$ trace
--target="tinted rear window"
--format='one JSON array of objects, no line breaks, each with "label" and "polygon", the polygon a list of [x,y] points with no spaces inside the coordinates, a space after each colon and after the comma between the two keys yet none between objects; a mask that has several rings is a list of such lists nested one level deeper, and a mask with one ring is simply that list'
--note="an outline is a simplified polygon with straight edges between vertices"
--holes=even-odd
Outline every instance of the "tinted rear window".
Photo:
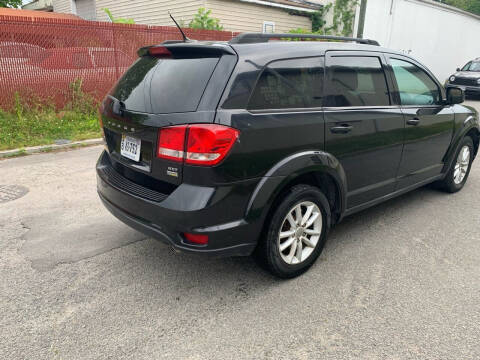
[{"label": "tinted rear window", "polygon": [[212,73],[218,61],[218,58],[194,58],[192,59],[172,59],[160,60],[153,75],[151,86],[151,102],[154,113],[160,113],[183,112],[195,111]]},{"label": "tinted rear window", "polygon": [[125,104],[126,109],[134,111],[160,113],[189,112],[196,110],[205,89],[219,59],[218,57],[174,59],[161,59],[149,57],[142,57],[123,75],[112,94],[116,98]]}]

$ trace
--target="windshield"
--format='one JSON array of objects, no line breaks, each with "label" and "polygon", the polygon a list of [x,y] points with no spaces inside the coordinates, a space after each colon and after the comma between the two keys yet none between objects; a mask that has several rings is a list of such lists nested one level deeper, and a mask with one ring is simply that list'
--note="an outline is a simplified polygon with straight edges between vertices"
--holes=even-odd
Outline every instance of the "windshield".
[{"label": "windshield", "polygon": [[477,62],[470,62],[463,67],[462,71],[467,71],[480,72],[480,61],[475,61]]},{"label": "windshield", "polygon": [[113,97],[123,102],[127,110],[158,113],[190,112],[196,110],[205,89],[219,59],[219,58],[162,59],[151,57],[142,57],[129,69],[119,81],[112,93]]}]

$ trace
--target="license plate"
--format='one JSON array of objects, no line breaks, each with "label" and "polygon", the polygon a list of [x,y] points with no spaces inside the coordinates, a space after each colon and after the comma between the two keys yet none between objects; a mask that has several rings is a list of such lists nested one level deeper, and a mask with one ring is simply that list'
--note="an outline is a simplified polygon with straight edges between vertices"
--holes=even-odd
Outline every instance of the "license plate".
[{"label": "license plate", "polygon": [[122,156],[135,161],[138,162],[140,158],[141,142],[141,140],[136,138],[125,135],[122,135],[121,146],[120,151]]}]

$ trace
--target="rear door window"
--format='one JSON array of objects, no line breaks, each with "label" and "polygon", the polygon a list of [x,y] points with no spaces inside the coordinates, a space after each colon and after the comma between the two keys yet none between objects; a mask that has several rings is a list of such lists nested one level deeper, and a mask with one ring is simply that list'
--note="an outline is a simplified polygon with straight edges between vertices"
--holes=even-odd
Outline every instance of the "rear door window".
[{"label": "rear door window", "polygon": [[323,58],[315,57],[277,61],[270,63],[261,74],[252,93],[248,106],[250,110],[271,109],[306,108],[322,107],[322,98],[324,71]]},{"label": "rear door window", "polygon": [[389,92],[385,75],[380,58],[375,56],[333,56],[329,58],[328,69],[328,79],[327,92],[324,106],[337,107],[370,106],[386,106],[390,105],[390,101]]},{"label": "rear door window", "polygon": [[390,60],[399,91],[400,99],[402,105],[433,105],[441,103],[441,93],[439,88],[437,85],[427,73],[419,67],[409,62],[392,58]]}]

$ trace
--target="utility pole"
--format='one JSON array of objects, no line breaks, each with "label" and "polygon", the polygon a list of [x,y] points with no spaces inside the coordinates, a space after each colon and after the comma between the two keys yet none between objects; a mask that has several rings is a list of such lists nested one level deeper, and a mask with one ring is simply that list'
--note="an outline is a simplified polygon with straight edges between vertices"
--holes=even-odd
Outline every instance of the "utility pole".
[{"label": "utility pole", "polygon": [[357,30],[357,38],[363,38],[364,27],[365,19],[366,12],[367,0],[361,0],[359,18],[359,22]]}]

